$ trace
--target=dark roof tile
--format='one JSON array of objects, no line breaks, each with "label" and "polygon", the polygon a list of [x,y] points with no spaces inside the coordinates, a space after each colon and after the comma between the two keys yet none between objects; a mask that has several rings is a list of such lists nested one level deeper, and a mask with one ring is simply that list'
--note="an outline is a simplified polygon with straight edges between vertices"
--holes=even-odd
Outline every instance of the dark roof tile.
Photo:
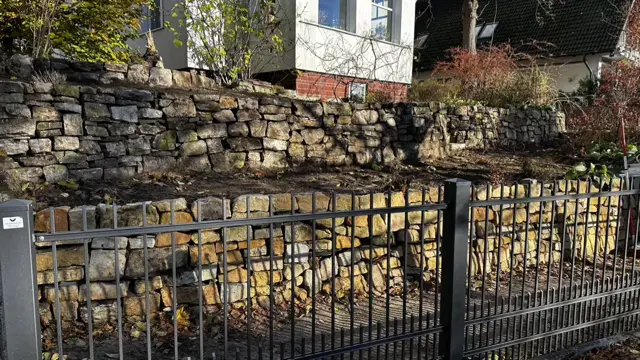
[{"label": "dark roof tile", "polygon": [[[617,46],[626,18],[625,4],[629,0],[556,0],[550,12],[541,7],[536,0],[480,0],[478,24],[498,22],[493,39],[493,44],[510,43],[515,50],[535,55],[552,57],[614,52]],[[462,2],[458,0],[418,0],[417,5],[417,13],[422,14],[416,21],[415,31],[416,37],[429,34],[421,49],[416,49],[416,60],[415,69],[419,71],[433,68],[435,63],[446,58],[447,49],[460,46],[462,42]],[[430,1],[432,7],[426,10]]]}]

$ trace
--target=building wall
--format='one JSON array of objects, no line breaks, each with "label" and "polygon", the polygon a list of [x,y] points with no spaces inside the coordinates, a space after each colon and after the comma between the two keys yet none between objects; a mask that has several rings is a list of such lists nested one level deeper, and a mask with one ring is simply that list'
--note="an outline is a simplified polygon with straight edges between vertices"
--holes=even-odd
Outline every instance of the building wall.
[{"label": "building wall", "polygon": [[356,78],[394,82],[409,84],[411,79],[413,56],[413,39],[415,8],[415,0],[399,0],[393,12],[393,33],[391,41],[381,41],[373,39],[369,36],[371,27],[371,0],[356,0],[352,3],[347,30],[336,29],[318,24],[318,0],[297,1],[299,15],[296,28],[296,68],[302,70]]},{"label": "building wall", "polygon": [[296,81],[296,90],[299,95],[308,96],[319,96],[321,100],[342,99],[350,97],[350,86],[353,82],[367,84],[367,93],[383,93],[387,95],[389,101],[398,102],[405,101],[407,97],[408,88],[407,84],[358,79],[356,78],[331,75],[313,72],[308,72],[304,71],[297,76]]},{"label": "building wall", "polygon": [[[184,45],[178,48],[174,43],[176,36],[168,27],[164,26],[162,28],[152,32],[156,47],[163,59],[165,67],[171,69],[182,69],[191,67],[187,60],[187,36],[186,32],[180,35],[180,39]],[[163,0],[161,11],[163,15],[162,22],[169,21],[174,28],[179,28],[179,18],[172,18],[173,7],[178,3],[178,0]],[[146,37],[143,33],[137,40],[130,42],[130,46],[138,50],[141,54],[145,53],[147,42]]]}]

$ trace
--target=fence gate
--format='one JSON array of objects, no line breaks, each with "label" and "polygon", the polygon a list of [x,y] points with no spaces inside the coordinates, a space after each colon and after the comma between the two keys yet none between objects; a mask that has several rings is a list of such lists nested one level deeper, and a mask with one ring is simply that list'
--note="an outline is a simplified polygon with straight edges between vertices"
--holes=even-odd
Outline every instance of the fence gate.
[{"label": "fence gate", "polygon": [[[596,186],[583,182],[471,187],[469,182],[454,179],[437,189],[378,194],[322,194],[252,195],[234,199],[204,198],[189,205],[182,199],[132,205],[85,207],[58,214],[59,208],[39,213],[36,222],[30,202],[14,200],[1,205],[0,262],[3,343],[7,360],[40,359],[42,353],[75,359],[447,359],[525,359],[636,328],[640,312],[635,251],[628,251],[638,229],[637,204],[628,207],[630,197],[640,194],[617,179]],[[34,223],[45,224],[45,232],[34,232]],[[70,231],[56,231],[65,220]]]}]

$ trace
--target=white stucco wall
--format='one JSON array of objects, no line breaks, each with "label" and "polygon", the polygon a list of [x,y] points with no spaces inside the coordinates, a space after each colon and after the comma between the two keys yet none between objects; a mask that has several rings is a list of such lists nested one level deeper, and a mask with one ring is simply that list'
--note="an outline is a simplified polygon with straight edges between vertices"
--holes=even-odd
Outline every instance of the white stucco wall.
[{"label": "white stucco wall", "polygon": [[[319,0],[279,0],[279,10],[277,15],[281,22],[282,36],[285,43],[285,54],[256,60],[254,66],[256,72],[265,72],[295,69],[375,80],[405,83],[410,83],[412,76],[415,11],[415,0],[396,0],[393,12],[393,28],[391,41],[376,40],[369,36],[371,27],[371,0],[349,0],[350,16],[348,31],[318,25],[318,16]],[[164,61],[165,67],[173,69],[190,68],[203,68],[203,64],[197,63],[186,49],[188,31],[182,32],[181,39],[185,46],[179,47],[174,46],[174,33],[165,27],[153,32],[155,43]],[[163,0],[164,21],[170,21],[174,27],[178,29],[178,20],[171,17],[172,10],[178,0]],[[130,44],[144,53],[147,40],[143,36]]]},{"label": "white stucco wall", "polygon": [[[580,80],[584,79],[590,75],[589,69],[584,61],[588,64],[596,77],[600,75],[602,58],[606,54],[596,54],[594,55],[588,55],[585,60],[584,56],[574,57],[558,58],[550,60],[541,60],[538,65],[549,73],[553,78],[558,89],[564,92],[571,92],[578,89]],[[419,81],[431,78],[446,78],[445,74],[439,74],[433,75],[431,70],[414,74],[414,80]]]},{"label": "white stucco wall", "polygon": [[347,28],[349,31],[331,28],[318,24],[318,0],[297,0],[297,11],[295,57],[295,68],[302,70],[375,80],[410,83],[413,63],[413,42],[415,15],[415,0],[396,0],[393,13],[393,28],[391,41],[376,40],[369,36],[371,27],[371,0],[353,0],[349,13],[351,21]]}]

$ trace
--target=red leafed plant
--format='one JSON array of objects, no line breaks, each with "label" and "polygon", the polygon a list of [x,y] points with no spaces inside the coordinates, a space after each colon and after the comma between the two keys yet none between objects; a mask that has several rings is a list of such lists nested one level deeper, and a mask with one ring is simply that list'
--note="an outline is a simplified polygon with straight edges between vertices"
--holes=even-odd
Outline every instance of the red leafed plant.
[{"label": "red leafed plant", "polygon": [[598,91],[592,102],[583,113],[571,117],[568,123],[569,127],[574,133],[576,146],[586,146],[593,141],[618,141],[620,137],[620,125],[624,123],[628,142],[637,142],[640,138],[640,66],[632,61],[626,59],[616,61],[603,67],[599,81]]},{"label": "red leafed plant", "polygon": [[524,54],[517,53],[508,44],[489,46],[478,50],[475,55],[465,49],[455,48],[449,50],[450,56],[448,60],[439,62],[434,70],[434,76],[450,79],[447,85],[449,100],[471,100],[480,102],[493,106],[523,105],[544,106],[552,105],[557,97],[557,91],[549,74],[539,68],[534,58]]}]

